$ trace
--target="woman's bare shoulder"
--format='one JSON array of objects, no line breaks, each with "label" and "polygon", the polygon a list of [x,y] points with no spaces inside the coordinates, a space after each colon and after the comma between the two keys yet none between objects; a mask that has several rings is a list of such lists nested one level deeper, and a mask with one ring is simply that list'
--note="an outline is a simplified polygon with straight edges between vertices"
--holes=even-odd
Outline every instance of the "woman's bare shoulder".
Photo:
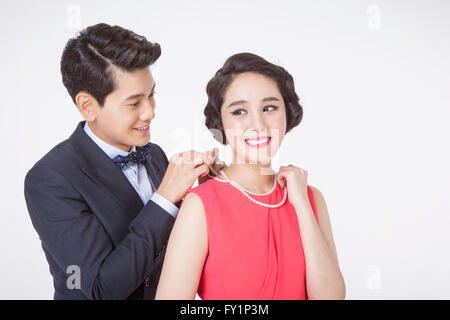
[{"label": "woman's bare shoulder", "polygon": [[210,179],[206,181],[191,189],[187,191],[186,195],[184,196],[182,206],[188,199],[188,205],[191,206],[198,206],[202,204],[202,198],[207,198],[210,194],[214,187],[214,183],[213,179]]},{"label": "woman's bare shoulder", "polygon": [[184,207],[186,207],[194,209],[202,209],[203,211],[203,204],[200,196],[195,192],[193,192],[191,191],[185,195],[182,205],[180,208],[180,210]]},{"label": "woman's bare shoulder", "polygon": [[326,207],[326,203],[325,198],[323,194],[317,187],[310,185],[308,185],[311,190],[313,194],[316,205],[317,206],[321,208]]},{"label": "woman's bare shoulder", "polygon": [[200,196],[194,192],[188,192],[185,196],[180,208],[177,219],[179,218],[183,219],[183,220],[187,218],[191,220],[205,219],[205,212],[204,208],[203,203]]}]

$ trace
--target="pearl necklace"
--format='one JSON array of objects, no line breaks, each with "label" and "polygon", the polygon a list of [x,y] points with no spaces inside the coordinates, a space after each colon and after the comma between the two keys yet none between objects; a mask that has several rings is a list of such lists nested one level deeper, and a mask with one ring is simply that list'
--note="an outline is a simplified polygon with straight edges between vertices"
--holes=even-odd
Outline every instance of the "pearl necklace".
[{"label": "pearl necklace", "polygon": [[247,190],[236,182],[232,180],[228,179],[223,170],[219,171],[224,176],[225,180],[217,178],[219,175],[211,166],[211,170],[216,174],[216,177],[210,176],[208,173],[208,175],[218,181],[224,183],[229,183],[236,188],[250,200],[256,204],[257,204],[264,207],[271,208],[276,208],[282,206],[285,202],[287,198],[287,189],[288,188],[284,187],[284,196],[281,202],[277,204],[272,205],[264,203],[261,202],[252,198],[249,194],[262,196],[263,195],[267,195],[273,192],[275,189],[277,182],[276,176],[275,174],[274,180],[274,184],[272,188],[269,192],[261,194],[254,193]]}]

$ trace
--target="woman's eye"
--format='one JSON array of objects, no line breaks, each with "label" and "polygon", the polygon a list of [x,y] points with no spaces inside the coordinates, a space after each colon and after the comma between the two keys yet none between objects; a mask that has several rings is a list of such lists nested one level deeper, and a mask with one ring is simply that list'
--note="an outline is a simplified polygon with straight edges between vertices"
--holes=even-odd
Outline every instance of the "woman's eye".
[{"label": "woman's eye", "polygon": [[279,107],[275,106],[266,106],[262,109],[265,111],[268,109],[266,108],[274,108],[268,111],[271,111],[275,110]]},{"label": "woman's eye", "polygon": [[133,104],[128,105],[130,106],[137,107],[139,104],[139,102],[137,102]]},{"label": "woman's eye", "polygon": [[245,110],[241,109],[239,109],[232,112],[233,115],[241,115],[244,114],[240,112],[245,112]]}]

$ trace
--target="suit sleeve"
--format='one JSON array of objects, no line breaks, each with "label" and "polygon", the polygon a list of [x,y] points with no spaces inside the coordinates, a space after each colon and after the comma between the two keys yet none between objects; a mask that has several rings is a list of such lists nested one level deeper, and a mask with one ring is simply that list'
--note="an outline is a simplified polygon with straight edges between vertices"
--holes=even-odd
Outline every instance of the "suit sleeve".
[{"label": "suit sleeve", "polygon": [[74,187],[64,176],[50,167],[38,166],[30,170],[25,179],[25,196],[27,205],[33,225],[38,233],[44,247],[64,273],[69,266],[75,265],[80,268],[81,290],[85,296],[91,299],[126,299],[144,280],[155,263],[155,259],[164,249],[175,219],[151,200],[147,204],[129,225],[128,232],[121,243],[115,246],[100,222]]}]

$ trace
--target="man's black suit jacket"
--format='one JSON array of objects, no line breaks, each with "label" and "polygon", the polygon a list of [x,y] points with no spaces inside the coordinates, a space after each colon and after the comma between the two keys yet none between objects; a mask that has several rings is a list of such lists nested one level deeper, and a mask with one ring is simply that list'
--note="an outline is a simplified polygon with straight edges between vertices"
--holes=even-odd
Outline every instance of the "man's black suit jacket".
[{"label": "man's black suit jacket", "polygon": [[[151,200],[144,206],[139,196],[122,172],[84,131],[84,121],[79,123],[75,131],[69,139],[59,144],[34,165],[27,175],[25,181],[25,196],[28,209],[33,225],[39,235],[54,281],[54,299],[154,299],[167,241],[175,219],[162,208]],[[152,181],[158,189],[168,165],[167,156],[158,145],[151,143],[150,151],[145,166]]]}]

